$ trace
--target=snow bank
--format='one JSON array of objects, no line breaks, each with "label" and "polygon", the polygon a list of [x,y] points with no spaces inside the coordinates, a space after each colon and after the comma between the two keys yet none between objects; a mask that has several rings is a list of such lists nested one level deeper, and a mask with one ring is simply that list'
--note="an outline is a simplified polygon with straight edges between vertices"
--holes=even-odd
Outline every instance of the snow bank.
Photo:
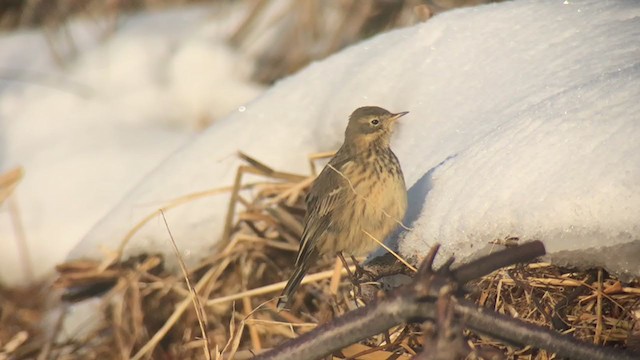
[{"label": "snow bank", "polygon": [[[399,248],[405,256],[422,256],[433,242],[442,242],[444,255],[454,254],[462,260],[497,238],[542,239],[556,259],[569,260],[574,265],[604,265],[615,272],[640,274],[640,85],[640,6],[634,2],[606,2],[594,0],[576,3],[553,1],[515,1],[447,12],[421,25],[377,36],[316,64],[281,82],[246,107],[214,124],[202,135],[170,157],[91,230],[70,257],[99,256],[100,245],[116,249],[123,237],[141,218],[177,196],[231,184],[239,160],[233,155],[239,149],[282,171],[307,172],[306,154],[334,149],[341,143],[348,114],[361,105],[378,105],[393,111],[411,111],[401,124],[392,144],[403,166],[410,197],[410,208],[405,221],[414,230],[399,236]],[[206,198],[166,213],[173,234],[188,261],[194,261],[220,237],[227,195]],[[126,246],[127,253],[162,252],[173,258],[163,221],[152,221]]]},{"label": "snow bank", "polygon": [[[219,118],[256,96],[263,89],[246,81],[249,69],[247,61],[223,46],[220,39],[235,16],[217,20],[211,15],[224,16],[220,7],[195,7],[128,17],[109,38],[102,42],[96,23],[77,21],[71,24],[70,31],[78,48],[78,58],[61,71],[56,65],[41,31],[29,31],[6,34],[0,38],[0,72],[13,76],[13,81],[0,81],[0,172],[18,165],[25,167],[25,178],[18,187],[16,195],[36,277],[49,272],[110,208],[116,205],[127,191],[162,160],[192,136],[194,129],[204,121]],[[0,213],[0,283],[19,283],[25,280],[15,246],[15,238],[8,213],[4,207]]]}]

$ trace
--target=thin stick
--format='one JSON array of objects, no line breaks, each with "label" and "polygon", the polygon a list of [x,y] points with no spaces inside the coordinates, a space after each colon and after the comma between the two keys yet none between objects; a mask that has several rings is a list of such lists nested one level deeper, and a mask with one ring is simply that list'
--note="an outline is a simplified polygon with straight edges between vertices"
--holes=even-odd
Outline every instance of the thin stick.
[{"label": "thin stick", "polygon": [[340,282],[341,278],[341,270],[343,267],[342,263],[340,258],[336,258],[334,266],[333,275],[330,282],[329,290],[332,295],[337,295]]},{"label": "thin stick", "polygon": [[602,269],[598,269],[598,273],[596,293],[597,294],[596,301],[596,318],[597,318],[594,337],[593,341],[596,345],[600,343],[603,327],[602,301],[603,294],[602,287],[602,280],[603,273]]},{"label": "thin stick", "polygon": [[271,208],[270,207],[265,209],[267,213],[268,213],[278,221],[280,225],[289,230],[298,237],[301,237],[304,229],[304,226],[292,215],[286,211],[279,207],[275,207]]},{"label": "thin stick", "polygon": [[229,338],[227,342],[220,352],[220,354],[224,354],[229,347],[230,347],[234,337],[235,331],[235,320],[236,316],[235,315],[236,311],[235,308],[236,304],[234,301],[231,305],[231,313],[228,330],[229,328]]},{"label": "thin stick", "polygon": [[147,223],[155,218],[159,215],[161,211],[165,212],[169,210],[177,207],[197,199],[220,194],[222,193],[231,191],[233,188],[229,186],[222,187],[185,195],[169,201],[167,205],[155,210],[146,216],[133,227],[130,229],[122,240],[117,250],[117,256],[107,262],[104,262],[100,268],[102,270],[107,268],[116,261],[119,260],[124,252],[124,249],[129,242]]},{"label": "thin stick", "polygon": [[252,313],[251,299],[248,295],[242,298],[243,308],[246,314],[245,319],[245,323],[247,324],[252,345],[252,349],[258,350],[262,349],[260,338],[257,330],[253,323],[246,321]]},{"label": "thin stick", "polygon": [[336,151],[331,151],[327,152],[322,152],[309,155],[308,158],[311,172],[313,176],[313,177],[317,176],[317,169],[315,163],[316,160],[320,159],[329,158],[333,157],[336,153]]},{"label": "thin stick", "polygon": [[225,246],[229,242],[231,231],[233,224],[233,220],[235,213],[235,208],[242,179],[243,172],[249,167],[244,166],[240,166],[237,170],[232,189],[231,198],[230,196],[228,207],[224,224],[224,228],[222,238],[222,245]]},{"label": "thin stick", "polygon": [[209,341],[206,328],[206,318],[205,311],[200,302],[199,297],[192,286],[186,266],[167,222],[164,211],[160,210],[164,223],[170,238],[173,249],[177,258],[188,289],[189,289],[190,295],[200,328],[204,345],[205,359],[210,360],[211,358],[211,353]]},{"label": "thin stick", "polygon": [[[190,302],[190,298],[185,298],[176,306],[174,311],[167,321],[163,325],[143,347],[129,360],[140,360],[148,352],[154,349],[157,344],[162,340],[188,307]],[[222,261],[218,267],[211,267],[198,282],[195,287],[196,293],[199,293],[210,281],[214,281],[218,278],[231,262],[231,257],[225,256],[231,251],[231,247],[237,243],[232,240],[221,253],[221,257]]]},{"label": "thin stick", "polygon": [[287,243],[283,243],[279,241],[272,240],[260,237],[242,234],[235,236],[239,243],[243,241],[250,242],[267,246],[282,250],[293,252],[297,252],[299,247],[300,246],[292,245]]},{"label": "thin stick", "polygon": [[288,203],[293,203],[290,201],[294,195],[299,194],[304,188],[308,187],[312,184],[316,177],[311,176],[306,178],[291,186],[286,190],[282,191],[281,193],[277,195],[273,198],[268,200],[267,203],[271,204],[275,204],[279,203],[286,198]]},{"label": "thin stick", "polygon": [[229,359],[233,359],[235,354],[237,351],[239,347],[243,332],[244,330],[245,322],[244,320],[240,322],[238,329],[233,338],[231,342],[231,350],[229,354]]},{"label": "thin stick", "polygon": [[238,152],[239,157],[251,165],[250,169],[257,171],[259,175],[264,175],[269,177],[287,181],[296,182],[301,181],[307,178],[306,176],[284,172],[279,171],[275,170],[263,163],[254,158],[247,155],[242,152]]},{"label": "thin stick", "polygon": [[28,283],[32,282],[34,278],[33,264],[28,246],[28,243],[17,202],[15,196],[10,196],[8,200],[8,208],[11,219],[12,226],[14,230],[17,249],[18,249],[18,254],[25,278]]},{"label": "thin stick", "polygon": [[23,169],[20,167],[18,167],[4,173],[0,174],[0,204],[11,195],[23,177],[24,173]]},{"label": "thin stick", "polygon": [[397,259],[414,272],[418,271],[415,267],[410,264],[398,254],[387,246],[384,243],[377,239],[371,234],[365,230],[361,229],[364,233],[372,239],[390,253]]},{"label": "thin stick", "polygon": [[[288,281],[284,281],[256,288],[239,293],[217,298],[209,299],[205,304],[207,307],[221,303],[228,302],[240,299],[246,296],[254,297],[254,296],[277,292],[283,289]],[[301,284],[306,284],[329,278],[334,274],[334,269],[325,271],[305,276],[301,282]],[[351,266],[348,270],[355,271],[355,266]],[[344,268],[341,272],[343,275],[347,273]]]},{"label": "thin stick", "polygon": [[494,308],[494,311],[498,311],[501,304],[501,297],[502,289],[503,279],[500,279],[497,286],[496,292],[496,296]]},{"label": "thin stick", "polygon": [[[163,325],[153,336],[130,360],[141,360],[146,354],[154,349],[156,345],[160,342],[181,316],[189,306],[192,301],[190,298],[185,298],[176,306],[174,311]],[[197,292],[212,278],[215,272],[215,268],[211,268],[200,280],[196,285],[195,290]]]},{"label": "thin stick", "polygon": [[17,250],[21,265],[23,269],[25,280],[30,283],[34,278],[33,265],[27,243],[27,240],[21,218],[17,201],[13,195],[15,189],[22,179],[24,175],[24,171],[21,166],[0,174],[0,204],[7,200],[9,213],[15,236]]}]

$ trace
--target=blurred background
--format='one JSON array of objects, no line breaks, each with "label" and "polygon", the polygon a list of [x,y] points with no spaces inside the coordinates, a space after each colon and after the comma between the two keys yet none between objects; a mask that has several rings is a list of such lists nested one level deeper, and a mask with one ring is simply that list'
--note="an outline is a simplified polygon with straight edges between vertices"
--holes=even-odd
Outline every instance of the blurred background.
[{"label": "blurred background", "polygon": [[45,0],[4,0],[0,6],[0,26],[4,32],[19,29],[41,27],[45,29],[45,35],[59,66],[63,66],[78,56],[73,35],[68,28],[73,19],[83,18],[93,22],[98,27],[102,28],[101,39],[106,40],[117,31],[120,24],[132,15],[186,7],[201,6],[204,12],[209,7],[212,22],[217,21],[216,16],[225,16],[232,12],[239,16],[238,21],[228,27],[225,39],[227,45],[248,55],[254,63],[251,80],[261,84],[267,85],[302,68],[312,61],[321,59],[347,46],[382,32],[424,21],[436,14],[456,7],[476,5],[492,1],[484,0],[343,0],[330,1],[312,0],[245,0],[241,1],[219,0],[210,1],[198,0],[113,0],[109,1]]}]

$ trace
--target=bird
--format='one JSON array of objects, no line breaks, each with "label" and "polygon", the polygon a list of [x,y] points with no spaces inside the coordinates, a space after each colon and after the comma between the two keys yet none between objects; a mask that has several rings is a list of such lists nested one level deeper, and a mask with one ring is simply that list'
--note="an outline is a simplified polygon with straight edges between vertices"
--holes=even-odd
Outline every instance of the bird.
[{"label": "bird", "polygon": [[343,144],[313,182],[305,199],[307,211],[304,220],[304,227],[295,263],[294,270],[278,300],[277,309],[282,310],[287,307],[299,285],[311,265],[321,256],[349,254],[353,256],[360,256],[368,254],[376,248],[377,244],[370,236],[382,241],[399,226],[407,208],[407,192],[401,167],[397,157],[390,148],[390,142],[396,121],[409,112],[392,113],[380,107],[374,106],[364,106],[356,109],[349,117]]}]

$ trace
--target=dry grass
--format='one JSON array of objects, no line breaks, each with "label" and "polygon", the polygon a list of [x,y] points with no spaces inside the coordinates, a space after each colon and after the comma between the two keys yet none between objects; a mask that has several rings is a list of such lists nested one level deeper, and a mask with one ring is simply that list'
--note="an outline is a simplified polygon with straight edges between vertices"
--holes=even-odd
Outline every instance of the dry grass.
[{"label": "dry grass", "polygon": [[[472,284],[473,293],[468,296],[481,306],[542,326],[554,328],[588,342],[609,346],[625,347],[630,342],[640,340],[640,332],[632,331],[634,325],[640,324],[640,318],[637,312],[640,308],[640,281],[636,280],[625,284],[612,276],[608,276],[600,270],[584,271],[573,271],[541,262],[502,269]],[[490,339],[481,338],[473,335],[470,342],[477,348],[495,347],[518,359],[548,359],[550,354],[529,348],[519,349],[505,346]]]},{"label": "dry grass", "polygon": [[[291,312],[277,313],[274,308],[275,300],[291,270],[304,215],[303,199],[312,177],[278,172],[243,154],[248,164],[240,168],[235,185],[225,190],[233,193],[226,241],[196,268],[182,271],[187,275],[179,276],[164,270],[161,256],[149,254],[125,260],[115,256],[103,261],[75,261],[58,266],[60,276],[55,286],[64,289],[67,301],[78,301],[89,296],[100,296],[103,322],[98,328],[54,341],[42,333],[41,324],[50,292],[48,286],[40,285],[27,289],[0,289],[0,359],[52,358],[69,359],[141,359],[155,358],[206,359],[247,359],[256,351],[276,346],[284,340],[305,332],[362,304],[362,299],[355,299],[351,284],[343,278],[345,271],[330,258],[315,265],[294,299]],[[601,272],[572,272],[543,262],[497,271],[470,285],[470,297],[480,305],[544,326],[551,326],[553,310],[577,288],[584,291],[568,303],[558,324],[567,328],[563,331],[590,342],[610,346],[625,346],[639,340],[640,285],[637,281],[625,284]],[[334,358],[367,359],[407,359],[421,350],[422,338],[419,326],[401,326],[345,349]],[[512,348],[469,333],[469,343],[479,349],[498,351],[515,359],[547,359],[549,355],[540,350]],[[259,174],[265,179],[260,183],[243,184],[244,173]],[[186,196],[178,204],[199,196]],[[201,193],[214,196],[218,191]],[[208,336],[203,343],[202,332]],[[161,211],[170,211],[171,205]]]},{"label": "dry grass", "polygon": [[296,72],[311,62],[322,59],[350,45],[377,34],[394,29],[408,26],[425,21],[437,13],[457,7],[468,6],[491,2],[496,0],[401,0],[397,1],[371,0],[347,0],[332,2],[317,0],[290,0],[286,1],[256,0],[244,20],[228,40],[232,46],[253,49],[254,43],[261,41],[265,36],[269,37],[268,45],[255,51],[256,67],[252,78],[257,82],[270,84],[281,78]]}]

